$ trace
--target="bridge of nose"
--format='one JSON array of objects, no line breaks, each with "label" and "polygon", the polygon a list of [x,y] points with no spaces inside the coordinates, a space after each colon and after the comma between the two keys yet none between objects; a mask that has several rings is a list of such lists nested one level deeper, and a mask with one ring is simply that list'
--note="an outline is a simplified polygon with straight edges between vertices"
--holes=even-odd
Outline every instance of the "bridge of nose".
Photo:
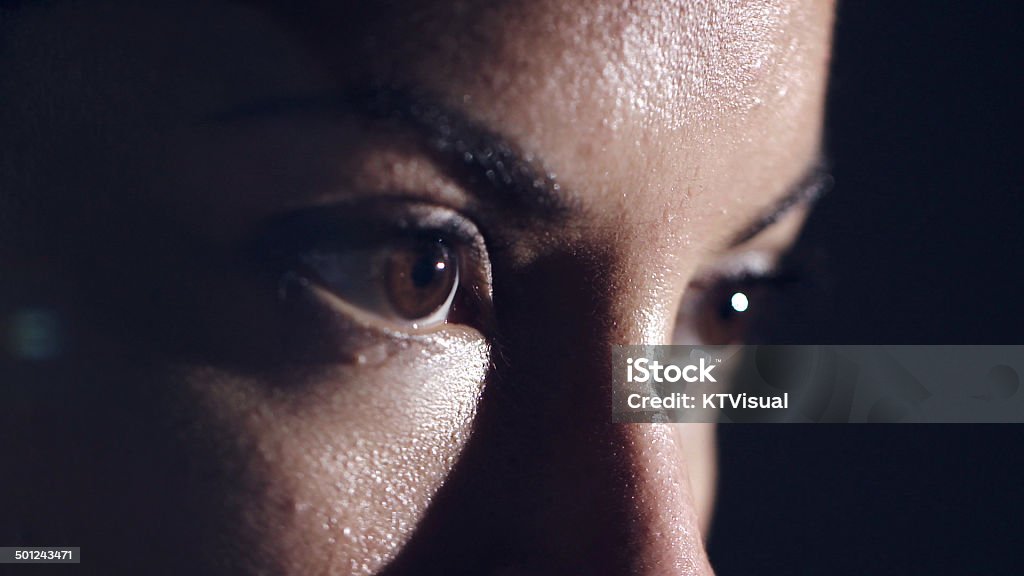
[{"label": "bridge of nose", "polygon": [[505,341],[497,365],[492,409],[507,414],[508,445],[518,450],[519,470],[512,473],[521,480],[513,487],[521,504],[515,513],[519,541],[526,557],[543,558],[577,572],[588,561],[597,563],[589,573],[693,574],[707,569],[687,470],[683,431],[664,425],[611,423],[611,346],[615,344],[664,344],[672,327],[677,291],[666,285],[665,276],[627,268],[621,257],[608,253],[584,258],[572,254],[539,263],[521,275],[514,305],[516,324]]},{"label": "bridge of nose", "polygon": [[584,256],[568,250],[563,255],[541,260],[494,285],[499,331],[492,354],[493,369],[481,401],[473,435],[450,478],[436,498],[420,530],[394,566],[415,565],[412,558],[431,557],[441,573],[479,573],[505,566],[514,574],[709,574],[686,464],[686,453],[677,430],[667,425],[639,424],[627,425],[611,423],[611,345],[622,343],[662,342],[672,320],[651,312],[675,308],[654,298],[675,298],[658,277],[626,269],[613,253]]}]

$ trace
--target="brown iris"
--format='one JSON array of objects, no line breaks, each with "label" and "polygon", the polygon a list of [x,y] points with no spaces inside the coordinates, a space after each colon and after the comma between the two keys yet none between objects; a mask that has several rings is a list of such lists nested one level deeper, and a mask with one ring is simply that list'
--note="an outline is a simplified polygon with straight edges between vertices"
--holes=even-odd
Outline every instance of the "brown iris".
[{"label": "brown iris", "polygon": [[396,246],[388,256],[384,266],[384,273],[388,298],[395,313],[406,320],[418,320],[430,316],[449,303],[458,282],[457,263],[453,253],[441,240],[432,238],[414,240]]}]

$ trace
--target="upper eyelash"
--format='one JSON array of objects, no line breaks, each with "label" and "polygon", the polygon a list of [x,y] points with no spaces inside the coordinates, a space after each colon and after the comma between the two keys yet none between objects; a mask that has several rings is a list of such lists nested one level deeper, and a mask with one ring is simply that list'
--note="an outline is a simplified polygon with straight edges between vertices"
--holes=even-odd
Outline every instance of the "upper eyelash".
[{"label": "upper eyelash", "polygon": [[[246,252],[259,263],[291,258],[302,252],[337,243],[339,248],[353,248],[365,245],[376,245],[400,235],[435,234],[455,245],[463,246],[475,252],[486,251],[479,233],[472,223],[447,208],[430,211],[434,206],[424,203],[404,203],[403,213],[396,215],[393,210],[380,210],[390,204],[395,204],[394,200],[374,201],[371,206],[363,206],[362,215],[379,210],[386,213],[367,226],[367,218],[351,214],[356,207],[351,205],[321,206],[293,211],[270,220],[246,247]],[[415,210],[423,210],[424,214],[415,214]]]},{"label": "upper eyelash", "polygon": [[720,265],[713,269],[699,273],[690,282],[691,286],[699,288],[709,288],[724,282],[747,282],[757,279],[770,277],[779,269],[779,259],[762,254],[756,254],[756,261],[749,258],[737,258]]},{"label": "upper eyelash", "polygon": [[802,268],[798,266],[780,265],[764,273],[743,273],[736,275],[723,277],[722,280],[741,285],[750,284],[784,284],[799,281],[803,278]]},{"label": "upper eyelash", "polygon": [[699,289],[712,289],[720,285],[727,284],[741,287],[755,285],[781,286],[804,281],[811,275],[809,271],[810,263],[802,258],[794,258],[792,252],[788,251],[776,257],[772,257],[770,262],[763,261],[756,265],[743,264],[721,267],[716,271],[711,271],[691,280],[691,285]]}]

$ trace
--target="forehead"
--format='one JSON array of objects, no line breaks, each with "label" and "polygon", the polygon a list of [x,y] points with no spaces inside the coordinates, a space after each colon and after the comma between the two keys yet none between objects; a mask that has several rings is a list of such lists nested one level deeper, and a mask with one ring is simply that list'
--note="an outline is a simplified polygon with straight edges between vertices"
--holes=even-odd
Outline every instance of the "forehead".
[{"label": "forehead", "polygon": [[[546,98],[576,108],[589,101],[608,114],[602,123],[615,127],[629,120],[645,120],[647,129],[678,129],[728,113],[735,115],[767,103],[774,96],[785,95],[812,53],[826,41],[832,3],[821,0],[663,0],[560,2],[521,0],[508,2],[415,0],[374,3],[253,1],[245,4],[195,1],[138,3],[110,1],[48,4],[52,24],[35,33],[60,29],[98,46],[118,39],[151,40],[149,48],[180,49],[175,58],[194,57],[249,67],[273,65],[286,42],[279,32],[284,28],[344,81],[367,80],[412,83],[433,87],[437,93],[459,91],[464,99],[480,93],[498,101]],[[187,43],[195,49],[180,52]]]},{"label": "forehead", "polygon": [[61,90],[76,93],[97,122],[107,114],[124,124],[132,113],[144,124],[163,114],[170,125],[182,114],[198,117],[255,101],[378,83],[416,87],[501,133],[597,205],[642,203],[657,207],[702,197],[717,210],[751,199],[741,191],[781,192],[816,154],[831,4],[812,0],[577,2],[492,2],[465,0],[457,2],[425,1],[366,3],[186,2],[137,4],[129,2],[57,3],[24,18],[22,43],[40,45],[37,65],[25,64],[22,69],[52,77],[34,85],[58,84]]},{"label": "forehead", "polygon": [[[703,208],[743,216],[744,204],[756,204],[788,187],[817,156],[833,3],[819,0],[551,2],[525,0],[518,2],[412,2],[350,11],[337,8],[313,12],[293,11],[286,20],[335,64],[335,77],[359,77],[424,87],[543,159],[548,169],[601,207],[638,212],[637,201],[656,210],[673,205],[695,217]],[[338,33],[339,22],[348,33]]]},{"label": "forehead", "polygon": [[333,4],[311,8],[267,8],[285,21],[334,65],[336,74],[424,86],[490,116],[492,123],[532,102],[555,113],[546,115],[539,110],[518,122],[533,126],[580,114],[599,114],[604,137],[623,127],[639,127],[648,132],[693,131],[703,126],[743,123],[744,117],[760,108],[798,105],[792,98],[824,71],[819,65],[828,39],[831,2],[823,0],[660,0],[563,2],[462,0],[384,3],[355,7]]}]

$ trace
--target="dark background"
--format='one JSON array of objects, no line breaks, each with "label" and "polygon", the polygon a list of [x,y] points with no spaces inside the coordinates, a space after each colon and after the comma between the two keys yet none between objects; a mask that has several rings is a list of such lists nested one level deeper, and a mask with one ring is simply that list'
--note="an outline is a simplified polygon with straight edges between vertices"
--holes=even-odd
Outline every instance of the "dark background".
[{"label": "dark background", "polygon": [[[810,278],[775,297],[774,319],[759,335],[768,342],[857,344],[1024,344],[1024,193],[1019,166],[1022,93],[1021,2],[840,1],[826,135],[836,186],[812,214],[795,254],[809,263]],[[1024,425],[788,425],[760,426],[726,425],[720,427],[720,496],[709,544],[713,564],[721,576],[756,574],[1024,574]]]}]

